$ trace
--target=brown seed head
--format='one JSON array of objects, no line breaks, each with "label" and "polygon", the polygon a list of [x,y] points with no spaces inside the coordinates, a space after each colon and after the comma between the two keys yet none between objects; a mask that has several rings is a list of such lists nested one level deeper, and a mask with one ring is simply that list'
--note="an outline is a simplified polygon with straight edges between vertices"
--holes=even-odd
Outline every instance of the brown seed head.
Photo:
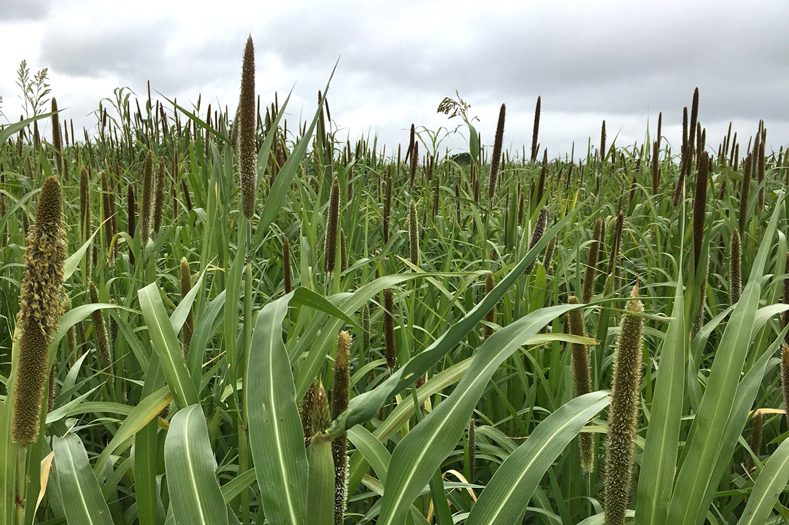
[{"label": "brown seed head", "polygon": [[504,125],[505,123],[506,109],[505,104],[502,104],[500,108],[491,160],[488,189],[489,195],[489,200],[492,201],[494,197],[499,173],[502,149]]},{"label": "brown seed head", "polygon": [[242,198],[242,210],[244,215],[248,220],[253,217],[255,209],[257,144],[255,134],[256,130],[257,118],[255,95],[255,79],[254,46],[251,36],[249,36],[245,46],[242,70],[241,89],[238,112],[238,152],[240,181]]}]

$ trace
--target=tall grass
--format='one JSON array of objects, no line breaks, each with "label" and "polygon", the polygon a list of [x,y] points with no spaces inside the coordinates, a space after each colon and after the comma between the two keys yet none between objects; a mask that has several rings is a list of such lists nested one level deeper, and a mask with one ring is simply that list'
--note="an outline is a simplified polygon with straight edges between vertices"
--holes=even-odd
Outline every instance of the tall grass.
[{"label": "tall grass", "polygon": [[[729,132],[718,148],[706,143],[698,92],[694,94],[679,152],[661,142],[663,114],[641,148],[609,144],[603,123],[599,145],[580,159],[549,156],[538,142],[542,98],[538,97],[529,154],[503,150],[504,104],[494,137],[480,137],[462,101],[441,102],[468,141],[467,155],[442,154],[432,131],[413,125],[395,154],[369,135],[350,142],[329,115],[325,85],[313,115],[301,123],[288,118],[288,97],[258,102],[253,80],[254,48],[251,38],[244,49],[239,111],[135,98],[123,88],[103,102],[98,131],[78,141],[53,102],[53,111],[1,129],[0,303],[3,394],[0,415],[0,523],[243,524],[382,523],[620,523],[633,517],[640,524],[780,523],[788,517],[789,449],[786,445],[787,361],[787,215],[783,192],[789,171],[786,159],[772,152],[761,123],[750,148]],[[29,130],[44,117],[58,126],[51,141]]]}]

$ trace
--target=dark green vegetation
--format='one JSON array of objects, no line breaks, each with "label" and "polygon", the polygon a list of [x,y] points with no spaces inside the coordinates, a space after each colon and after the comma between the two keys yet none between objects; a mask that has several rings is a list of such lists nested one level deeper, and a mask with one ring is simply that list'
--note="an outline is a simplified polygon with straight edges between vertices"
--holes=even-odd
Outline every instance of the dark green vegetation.
[{"label": "dark green vegetation", "polygon": [[[102,103],[97,130],[76,140],[74,129],[35,102],[32,119],[0,129],[0,287],[3,400],[0,414],[0,522],[53,524],[424,523],[620,523],[635,512],[636,524],[785,523],[789,456],[785,395],[789,395],[789,349],[785,346],[789,285],[784,190],[789,174],[787,156],[767,148],[763,125],[748,142],[729,133],[718,146],[707,139],[695,94],[681,147],[672,150],[650,129],[644,145],[621,146],[606,136],[580,160],[539,155],[537,117],[529,161],[516,160],[500,148],[506,129],[503,105],[492,154],[483,148],[462,100],[443,100],[439,110],[465,122],[469,151],[448,157],[440,152],[431,132],[412,128],[408,147],[389,152],[372,141],[344,142],[336,133],[324,96],[309,122],[286,122],[287,99],[257,106],[251,41],[247,45],[239,113],[140,101],[123,89]],[[54,132],[49,142],[37,130],[48,120]],[[63,211],[62,229],[50,224]]]}]

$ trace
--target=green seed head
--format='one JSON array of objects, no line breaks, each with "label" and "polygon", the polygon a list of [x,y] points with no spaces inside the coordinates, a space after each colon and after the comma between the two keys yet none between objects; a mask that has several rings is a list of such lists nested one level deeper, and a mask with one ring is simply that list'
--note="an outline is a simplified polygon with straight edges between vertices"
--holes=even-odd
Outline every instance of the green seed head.
[{"label": "green seed head", "polygon": [[[538,217],[533,230],[529,245],[530,251],[538,243],[544,234],[547,223],[548,213],[546,208],[542,208],[539,213]],[[530,273],[534,265],[533,263],[526,268],[525,272]]]},{"label": "green seed head", "polygon": [[[486,274],[485,287],[485,296],[491,293],[495,286],[495,278],[493,272],[489,272]],[[485,318],[488,323],[494,323],[496,317],[495,306],[487,313]],[[489,325],[485,325],[483,328],[483,339],[487,339],[493,332],[493,328]]]},{"label": "green seed head", "polygon": [[318,379],[314,379],[301,402],[300,409],[300,414],[302,423],[305,442],[305,447],[309,445],[312,434],[312,419],[314,408],[315,398],[316,398],[319,385]]},{"label": "green seed head", "polygon": [[709,165],[710,161],[709,156],[706,152],[701,152],[699,159],[695,188],[693,214],[693,234],[694,256],[695,265],[697,269],[701,263],[702,251],[702,245],[704,237],[706,209],[707,190],[710,166]]},{"label": "green seed head", "polygon": [[640,315],[643,311],[643,306],[639,298],[639,288],[637,284],[633,289],[620,326],[620,332],[615,352],[612,388],[612,398],[608,422],[608,440],[605,479],[605,521],[607,525],[623,525],[630,498],[634,452],[633,447],[636,434],[639,407],[642,359],[642,336],[643,320]]},{"label": "green seed head", "polygon": [[596,275],[596,269],[603,237],[604,237],[604,220],[599,218],[595,225],[593,236],[593,240],[590,246],[585,273],[583,288],[583,302],[587,303],[590,301],[594,291],[594,283]]},{"label": "green seed head", "polygon": [[46,378],[49,372],[48,361],[48,346],[51,334],[57,328],[62,308],[61,288],[63,280],[63,266],[65,258],[65,244],[62,223],[62,206],[60,185],[56,177],[50,177],[44,183],[37,207],[36,223],[28,232],[24,276],[20,288],[20,307],[18,322],[21,329],[19,344],[19,355],[15,374],[11,431],[14,441],[21,444],[29,444],[35,442],[38,436],[41,406]]},{"label": "green seed head", "polygon": [[53,144],[57,170],[61,177],[64,177],[65,167],[62,153],[63,147],[61,135],[61,129],[59,120],[58,105],[54,96],[51,101],[52,121],[52,132]]}]

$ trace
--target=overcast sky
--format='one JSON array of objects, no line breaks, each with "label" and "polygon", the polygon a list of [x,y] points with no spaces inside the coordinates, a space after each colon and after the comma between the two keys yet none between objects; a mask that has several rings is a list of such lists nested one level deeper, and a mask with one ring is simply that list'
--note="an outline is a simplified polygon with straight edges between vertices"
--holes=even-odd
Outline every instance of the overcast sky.
[{"label": "overcast sky", "polygon": [[[155,90],[182,103],[195,102],[200,92],[204,101],[229,105],[232,114],[238,95],[242,50],[248,33],[255,41],[257,91],[266,101],[295,87],[287,118],[297,120],[314,112],[317,90],[323,87],[336,60],[341,59],[328,96],[332,117],[345,136],[375,133],[389,146],[406,141],[410,124],[453,129],[459,123],[435,112],[439,101],[456,90],[470,103],[485,143],[491,144],[499,104],[507,103],[505,145],[514,151],[530,144],[534,103],[542,95],[541,143],[551,156],[568,153],[574,141],[576,156],[585,151],[588,136],[597,145],[601,120],[606,119],[610,142],[617,133],[619,145],[643,139],[649,122],[653,133],[659,110],[664,112],[664,134],[672,144],[678,141],[683,105],[690,105],[693,87],[701,88],[700,120],[707,128],[710,147],[716,147],[730,120],[743,137],[752,135],[760,118],[766,119],[769,147],[789,144],[789,1],[745,1],[645,2],[621,1],[389,1],[183,1],[139,0],[133,4],[98,0],[0,0],[0,33],[6,43],[0,56],[0,96],[4,97],[3,112],[10,119],[18,118],[21,107],[15,72],[22,58],[34,69],[48,66],[54,95],[77,125],[95,126],[91,113],[117,86],[127,86],[143,97],[147,79]],[[466,137],[452,134],[443,145],[461,152]]]}]

